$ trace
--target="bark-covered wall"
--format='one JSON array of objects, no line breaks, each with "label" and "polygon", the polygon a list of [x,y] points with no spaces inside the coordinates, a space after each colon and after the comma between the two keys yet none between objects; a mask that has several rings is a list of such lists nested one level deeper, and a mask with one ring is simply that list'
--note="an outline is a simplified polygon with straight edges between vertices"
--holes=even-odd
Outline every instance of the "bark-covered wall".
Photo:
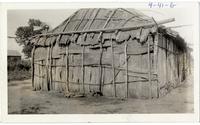
[{"label": "bark-covered wall", "polygon": [[166,94],[167,93],[173,88],[177,87],[185,78],[186,74],[185,70],[184,72],[186,65],[186,60],[190,60],[185,57],[186,55],[186,50],[178,48],[180,47],[174,43],[177,41],[173,41],[171,38],[161,34],[159,34],[158,51],[158,77],[160,88],[160,94],[161,96]]},{"label": "bark-covered wall", "polygon": [[[102,50],[100,45],[90,46],[85,46],[83,51],[83,46],[77,45],[71,42],[68,48],[65,46],[60,46],[57,42],[52,49],[49,47],[37,47],[34,56],[34,86],[35,90],[54,90],[62,92],[66,90],[66,86],[69,85],[69,91],[77,94],[83,93],[87,94],[101,91],[106,96],[126,97],[143,98],[156,97],[164,95],[173,87],[179,86],[180,81],[184,79],[184,74],[183,70],[185,66],[184,55],[173,42],[173,40],[160,34],[156,40],[156,36],[148,37],[147,41],[141,43],[137,40],[130,39],[127,41],[122,43],[118,43],[113,40],[112,41],[108,40],[103,43]],[[127,44],[127,49],[125,49],[125,44]],[[125,57],[127,57],[127,63],[125,58]],[[154,43],[157,40],[157,44]],[[150,76],[150,82],[148,81]],[[149,50],[148,47],[148,42],[149,44]]]}]

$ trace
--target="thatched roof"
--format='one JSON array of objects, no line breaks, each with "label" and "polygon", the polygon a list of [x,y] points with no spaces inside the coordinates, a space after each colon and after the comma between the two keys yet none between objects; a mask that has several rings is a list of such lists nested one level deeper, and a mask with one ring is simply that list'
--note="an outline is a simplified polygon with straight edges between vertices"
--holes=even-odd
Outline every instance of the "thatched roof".
[{"label": "thatched roof", "polygon": [[[48,46],[51,44],[55,43],[56,38],[60,45],[66,45],[70,43],[71,42],[81,45],[91,45],[93,46],[98,45],[100,40],[104,42],[112,38],[117,40],[115,41],[120,43],[130,39],[136,39],[140,41],[140,42],[144,42],[146,39],[149,33],[154,33],[157,31],[156,22],[151,18],[141,13],[136,10],[131,12],[125,9],[120,8],[114,9],[96,8],[90,9],[92,8],[88,9],[81,9],[77,11],[62,23],[54,29],[48,33],[70,32],[79,31],[85,31],[99,29],[108,29],[117,28],[128,27],[146,24],[152,24],[150,23],[156,24],[152,27],[144,28],[138,28],[133,30],[125,31],[118,31],[111,33],[89,32],[91,33],[74,33],[62,35],[61,38],[59,35],[55,36],[45,36],[38,39],[35,39],[32,41],[35,45],[40,46]],[[176,36],[172,36],[170,33],[169,35],[175,38],[176,38]],[[162,31],[164,30],[159,30]]]}]

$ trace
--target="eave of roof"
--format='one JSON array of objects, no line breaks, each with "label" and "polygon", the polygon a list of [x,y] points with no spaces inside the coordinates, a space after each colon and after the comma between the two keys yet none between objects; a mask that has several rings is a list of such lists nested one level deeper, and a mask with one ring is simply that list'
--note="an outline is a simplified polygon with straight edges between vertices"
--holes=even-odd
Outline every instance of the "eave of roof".
[{"label": "eave of roof", "polygon": [[[141,29],[139,28],[145,29],[155,27],[155,25],[160,25],[164,23],[156,22],[151,18],[142,14],[140,14],[136,12],[134,14],[130,12],[125,9],[119,8],[115,9],[95,8],[91,9],[81,9],[76,12],[53,30],[46,34],[41,34],[37,36],[35,36],[36,38],[41,37],[39,40],[35,40],[34,42],[31,42],[35,45],[44,46],[48,46],[52,44],[56,37],[61,36],[66,36],[64,40],[66,44],[66,41],[77,38],[76,34],[79,37],[85,34],[89,34],[93,33],[100,34],[102,31],[104,34],[109,33],[114,33],[117,31],[122,31],[125,33],[127,33],[123,31],[131,31]],[[163,29],[162,32],[163,33],[173,38],[179,42],[181,42],[177,44],[183,44],[183,47],[185,46],[184,43],[185,44],[184,40],[175,32],[171,30],[165,30],[167,29],[159,26],[159,29]],[[113,19],[120,19],[119,24],[115,26],[113,21]],[[93,27],[93,23],[95,23],[95,21],[99,21],[101,22],[99,26],[97,27],[94,25]],[[164,20],[165,24],[167,22],[174,21],[174,19]],[[124,16],[118,14],[123,13],[128,15]],[[103,20],[96,20],[99,19],[100,18],[105,19],[102,23],[101,21]],[[75,34],[76,38],[72,38],[70,37],[74,37]],[[73,21],[73,20],[77,20],[78,21]],[[138,21],[138,20],[142,20],[143,21]],[[124,24],[122,25],[118,25],[120,24]],[[113,23],[113,27],[112,24],[113,22],[114,24]],[[98,12],[101,11],[103,12]],[[97,37],[98,38],[101,36]]]}]

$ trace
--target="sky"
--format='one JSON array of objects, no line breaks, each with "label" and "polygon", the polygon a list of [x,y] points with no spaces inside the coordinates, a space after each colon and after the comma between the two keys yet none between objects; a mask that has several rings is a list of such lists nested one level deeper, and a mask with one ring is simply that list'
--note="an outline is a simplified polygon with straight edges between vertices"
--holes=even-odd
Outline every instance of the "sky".
[{"label": "sky", "polygon": [[[76,9],[70,9],[60,10],[56,9],[52,10],[8,10],[7,13],[7,28],[8,36],[15,36],[15,32],[18,26],[25,26],[30,18],[37,19],[38,19],[48,24],[52,29],[61,23],[77,10],[78,10],[78,8]],[[190,35],[194,33],[193,32],[194,26],[193,28],[195,16],[193,13],[193,10],[190,8],[176,8],[172,9],[168,8],[162,9],[146,9],[142,8],[144,9],[136,9],[148,16],[152,17],[157,21],[165,19],[174,18],[175,18],[175,21],[171,23],[164,25],[168,26],[189,25],[184,27],[172,29],[178,32],[185,40],[185,41],[191,45],[193,44],[193,35]],[[8,39],[8,43],[7,44],[9,49],[12,50],[16,50],[20,52],[23,56],[22,50],[22,46],[19,46],[14,39]],[[131,9],[128,10],[132,11]]]}]

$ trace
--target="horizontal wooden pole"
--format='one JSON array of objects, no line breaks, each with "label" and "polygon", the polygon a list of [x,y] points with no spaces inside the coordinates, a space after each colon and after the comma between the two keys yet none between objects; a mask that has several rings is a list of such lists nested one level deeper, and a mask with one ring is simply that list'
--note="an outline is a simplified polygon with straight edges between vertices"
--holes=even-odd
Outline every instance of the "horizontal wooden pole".
[{"label": "horizontal wooden pole", "polygon": [[[148,82],[148,80],[135,80],[131,81],[128,81],[128,83],[141,82]],[[123,81],[121,82],[115,82],[115,84],[125,84],[125,82]],[[112,85],[112,83],[106,83],[103,85]],[[158,79],[152,79],[152,81],[158,81]]]},{"label": "horizontal wooden pole", "polygon": [[171,51],[169,49],[162,47],[158,45],[154,45],[157,46],[159,48],[163,49],[170,53],[173,53],[174,55],[178,55],[178,53]]},{"label": "horizontal wooden pole", "polygon": [[128,74],[129,77],[136,77],[141,78],[145,80],[148,80],[148,78],[146,77],[134,75]]},{"label": "horizontal wooden pole", "polygon": [[161,25],[167,23],[169,23],[175,21],[175,18],[171,18],[169,19],[168,19],[157,22],[157,24],[153,23],[155,22],[152,23],[139,25],[131,27],[125,27],[115,28],[105,29],[107,28],[101,29],[96,29],[81,31],[76,31],[62,32],[54,33],[40,34],[29,38],[31,39],[36,37],[47,36],[63,35],[79,34],[84,33],[97,33],[104,32],[108,33],[118,31],[127,31],[136,29],[141,28],[145,28],[152,27],[156,25]]},{"label": "horizontal wooden pole", "polygon": [[[132,53],[128,51],[127,50],[127,55],[142,55],[147,54],[147,50],[146,52],[138,53]],[[71,55],[81,55],[82,53],[80,52],[76,52],[72,53],[68,53]],[[114,52],[114,54],[123,54],[125,52]],[[67,55],[65,53],[61,53],[58,55]],[[92,53],[84,53],[85,54],[94,54]],[[153,51],[154,50],[151,50],[151,54]]]},{"label": "horizontal wooden pole", "polygon": [[[34,62],[44,61],[48,60],[46,59],[35,59]],[[56,59],[55,57],[51,59],[53,59],[56,60],[61,58],[62,57],[57,57]],[[49,61],[50,59],[51,58],[48,59]]]},{"label": "horizontal wooden pole", "polygon": [[[98,64],[87,64],[89,65],[85,64],[84,65],[86,67],[100,67],[100,65]],[[112,68],[111,64],[102,64],[102,67],[105,68],[112,69]],[[138,72],[130,70],[127,71],[131,73],[144,74],[148,74],[148,72]],[[66,65],[50,65],[53,67],[66,67]],[[118,67],[114,67],[114,69],[118,70],[122,70],[125,71],[125,69],[123,68]],[[82,65],[69,65],[69,67],[81,67]],[[34,64],[42,66],[47,66],[45,64],[35,63]],[[151,75],[156,75],[157,77],[157,74],[153,74]]]},{"label": "horizontal wooden pole", "polygon": [[[131,81],[128,81],[128,83],[141,82],[148,82],[148,80],[135,80]],[[95,86],[99,86],[99,84],[83,83],[85,84],[83,85],[90,85]],[[74,84],[81,85],[81,83],[69,81],[69,83]],[[55,82],[66,83],[65,81],[60,81],[54,80],[51,82]],[[125,84],[125,82],[123,81],[121,82],[115,82],[115,84]],[[112,85],[112,83],[105,83],[102,85]],[[152,79],[152,81],[156,81],[159,79]]]}]

